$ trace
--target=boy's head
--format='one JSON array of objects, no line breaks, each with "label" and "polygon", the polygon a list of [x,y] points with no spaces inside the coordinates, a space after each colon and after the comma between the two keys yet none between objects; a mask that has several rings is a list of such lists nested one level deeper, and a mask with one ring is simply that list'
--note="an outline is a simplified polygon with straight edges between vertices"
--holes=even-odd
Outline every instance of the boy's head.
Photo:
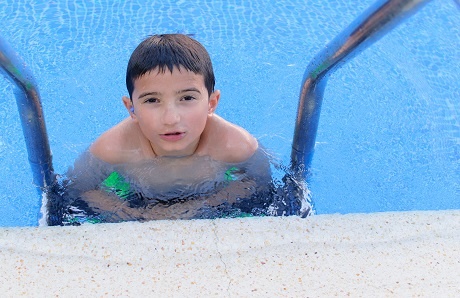
[{"label": "boy's head", "polygon": [[174,67],[181,68],[191,71],[204,77],[204,83],[209,95],[214,91],[215,79],[211,61],[208,52],[200,43],[186,35],[180,34],[164,34],[150,36],[139,44],[132,54],[128,63],[126,78],[126,83],[129,95],[131,99],[134,88],[134,81],[143,75],[157,68],[161,72],[165,72],[167,68],[171,73]]}]

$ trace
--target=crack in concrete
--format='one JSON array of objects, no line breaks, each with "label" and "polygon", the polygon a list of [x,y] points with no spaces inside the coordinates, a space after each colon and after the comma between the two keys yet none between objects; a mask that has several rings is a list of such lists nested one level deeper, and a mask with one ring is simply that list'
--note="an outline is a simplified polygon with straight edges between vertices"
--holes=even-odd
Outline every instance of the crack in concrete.
[{"label": "crack in concrete", "polygon": [[227,294],[228,297],[231,297],[230,292],[230,288],[232,284],[231,279],[231,278],[227,269],[227,266],[224,260],[223,261],[223,256],[219,249],[218,242],[219,242],[219,238],[217,234],[217,226],[214,219],[211,221],[213,225],[214,226],[213,231],[215,238],[215,240],[216,250],[219,256],[219,258],[224,267],[224,271],[227,277],[228,277]]}]

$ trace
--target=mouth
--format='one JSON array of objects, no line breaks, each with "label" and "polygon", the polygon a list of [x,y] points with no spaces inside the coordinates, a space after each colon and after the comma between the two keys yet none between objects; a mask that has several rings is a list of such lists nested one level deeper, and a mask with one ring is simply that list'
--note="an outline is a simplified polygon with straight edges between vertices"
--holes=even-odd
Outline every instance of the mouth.
[{"label": "mouth", "polygon": [[177,131],[179,132],[169,132],[164,134],[160,134],[160,138],[167,141],[177,141],[181,139],[185,136],[185,132],[181,132]]}]

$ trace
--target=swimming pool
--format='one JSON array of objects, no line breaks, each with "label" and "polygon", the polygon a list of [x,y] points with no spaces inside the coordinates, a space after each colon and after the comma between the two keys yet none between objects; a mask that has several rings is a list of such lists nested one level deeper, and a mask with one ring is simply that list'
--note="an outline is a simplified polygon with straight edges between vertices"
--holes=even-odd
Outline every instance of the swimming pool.
[{"label": "swimming pool", "polygon": [[[19,1],[13,4],[0,0],[1,33],[28,63],[37,80],[42,98],[56,173],[63,173],[78,155],[103,131],[126,116],[120,98],[125,94],[124,79],[125,67],[130,54],[139,41],[149,34],[168,32],[191,33],[206,46],[214,63],[218,88],[222,90],[222,99],[217,113],[249,129],[283,164],[288,165],[299,90],[304,70],[310,59],[372,2],[342,3],[335,1],[320,1],[307,5],[301,1],[286,1],[283,6],[275,6],[266,1],[202,1],[165,3],[160,1],[131,2]],[[460,209],[460,176],[459,59],[460,33],[456,25],[460,20],[460,14],[453,1],[433,1],[416,15],[332,75],[326,89],[312,170],[310,185],[317,213],[339,213],[415,210]],[[6,103],[0,107],[1,124],[4,129],[0,137],[0,179],[3,191],[0,197],[0,226],[36,225],[41,202],[34,187],[11,87],[6,80],[0,80],[0,91]]]}]

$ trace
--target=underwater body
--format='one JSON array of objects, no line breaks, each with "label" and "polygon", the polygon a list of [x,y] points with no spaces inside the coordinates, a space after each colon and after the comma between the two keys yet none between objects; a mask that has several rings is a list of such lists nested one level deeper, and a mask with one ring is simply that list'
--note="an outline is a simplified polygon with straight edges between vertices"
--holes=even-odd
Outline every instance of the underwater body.
[{"label": "underwater body", "polygon": [[47,210],[46,217],[48,225],[79,225],[83,223],[99,223],[169,219],[209,219],[227,217],[268,216],[282,216],[297,215],[305,217],[313,213],[311,202],[304,184],[298,182],[292,177],[286,175],[281,183],[275,184],[272,178],[269,161],[265,151],[260,147],[250,159],[242,163],[232,164],[216,161],[207,156],[177,157],[159,157],[152,160],[129,164],[111,165],[100,160],[87,151],[77,160],[74,167],[48,190],[46,206]]}]

